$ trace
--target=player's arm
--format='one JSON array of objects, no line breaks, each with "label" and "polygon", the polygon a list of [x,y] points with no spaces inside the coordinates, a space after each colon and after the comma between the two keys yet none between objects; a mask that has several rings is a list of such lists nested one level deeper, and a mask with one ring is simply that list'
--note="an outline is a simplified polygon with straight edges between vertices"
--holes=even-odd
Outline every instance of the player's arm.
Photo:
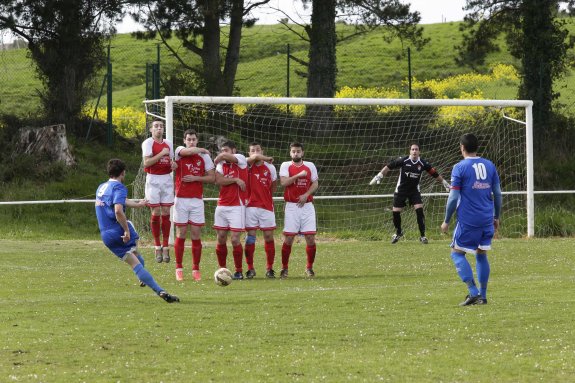
[{"label": "player's arm", "polygon": [[298,205],[301,207],[303,207],[309,197],[309,196],[313,195],[318,188],[319,186],[318,180],[312,182],[309,188],[306,192],[301,195],[300,194]]},{"label": "player's arm", "polygon": [[273,196],[273,195],[276,191],[277,190],[277,186],[278,182],[277,179],[273,181],[270,188],[272,196]]},{"label": "player's arm", "polygon": [[183,157],[190,156],[198,154],[210,154],[210,152],[208,149],[196,147],[192,147],[188,148],[184,148],[180,150],[179,150],[178,154]]},{"label": "player's arm", "polygon": [[451,189],[449,195],[446,206],[446,209],[444,221],[441,226],[441,231],[446,233],[448,229],[449,223],[452,217],[456,210],[458,201],[460,196],[460,189]]},{"label": "player's arm", "polygon": [[290,176],[280,176],[280,183],[283,188],[292,184],[299,178],[307,176],[307,170],[303,170],[293,176],[289,177]]},{"label": "player's arm", "polygon": [[130,208],[142,208],[147,206],[147,200],[143,199],[139,200],[130,199],[126,199],[126,206]]},{"label": "player's arm", "polygon": [[161,158],[165,156],[170,154],[170,150],[167,148],[163,148],[158,154],[151,156],[145,156],[144,159],[144,165],[145,167],[149,167],[155,164],[160,161]]},{"label": "player's arm", "polygon": [[222,174],[218,172],[216,172],[215,177],[215,184],[221,186],[229,186],[227,185],[237,184],[243,192],[245,190],[246,186],[245,182],[239,178],[236,178],[226,177]]},{"label": "player's arm", "polygon": [[124,231],[124,235],[122,237],[123,240],[126,244],[130,239],[130,233],[128,225],[126,216],[124,212],[124,206],[121,204],[114,204],[114,210],[116,219]]},{"label": "player's arm", "polygon": [[492,186],[492,191],[494,199],[494,225],[496,230],[498,229],[500,221],[500,215],[502,203],[502,194],[500,184],[496,184]]},{"label": "player's arm", "polygon": [[274,162],[273,161],[273,157],[267,156],[260,154],[253,154],[246,158],[248,165],[250,165],[250,166],[254,163],[259,162],[257,161],[262,161],[270,163]]},{"label": "player's arm", "polygon": [[182,181],[185,182],[195,182],[210,183],[214,183],[215,181],[215,172],[212,168],[211,170],[207,171],[205,175],[201,176],[187,175],[183,177],[182,176]]},{"label": "player's arm", "polygon": [[221,153],[217,155],[213,162],[216,164],[217,164],[224,161],[231,163],[238,163],[239,161],[237,157],[233,154],[229,153]]},{"label": "player's arm", "polygon": [[379,173],[370,181],[369,185],[380,184],[381,181],[386,174],[391,170],[389,166],[388,168],[388,165],[385,165]]}]

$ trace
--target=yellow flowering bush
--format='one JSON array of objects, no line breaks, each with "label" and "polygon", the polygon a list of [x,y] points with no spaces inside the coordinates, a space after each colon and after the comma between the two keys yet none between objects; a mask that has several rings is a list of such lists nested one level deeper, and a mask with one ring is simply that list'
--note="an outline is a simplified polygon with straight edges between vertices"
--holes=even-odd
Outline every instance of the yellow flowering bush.
[{"label": "yellow flowering bush", "polygon": [[[122,136],[128,138],[133,138],[145,134],[146,130],[146,117],[145,113],[142,109],[130,107],[114,107],[112,110],[112,123],[115,127],[117,133]],[[96,118],[103,120],[107,119],[107,108],[97,108]],[[93,114],[93,110],[88,110],[84,109],[84,114],[90,118]]]},{"label": "yellow flowering bush", "polygon": [[[242,116],[251,108],[255,107],[255,104],[235,104],[233,107],[234,113],[240,116]],[[303,116],[305,113],[305,105],[289,105],[289,113],[295,116]],[[272,108],[286,114],[288,113],[288,105],[284,104],[272,104],[267,107]],[[280,95],[271,93],[263,93],[258,95],[258,97],[263,97],[276,98],[285,97]]]},{"label": "yellow flowering bush", "polygon": [[[378,98],[393,99],[402,98],[402,93],[395,89],[390,89],[375,87],[375,88],[353,87],[344,86],[340,90],[336,92],[335,98]],[[384,114],[387,113],[399,112],[401,110],[401,106],[362,106],[340,105],[336,105],[334,109],[339,114],[347,112],[363,110],[374,110],[375,112]]]}]

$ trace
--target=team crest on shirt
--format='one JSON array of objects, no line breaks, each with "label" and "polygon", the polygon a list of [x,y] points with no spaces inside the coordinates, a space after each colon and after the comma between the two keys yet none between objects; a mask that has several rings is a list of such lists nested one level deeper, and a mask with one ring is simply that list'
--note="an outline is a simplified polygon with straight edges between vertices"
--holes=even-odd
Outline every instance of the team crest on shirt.
[{"label": "team crest on shirt", "polygon": [[264,176],[267,177],[268,175],[268,171],[266,171],[268,170],[264,171]]},{"label": "team crest on shirt", "polygon": [[419,164],[417,168],[419,172],[421,170],[421,166]]},{"label": "team crest on shirt", "polygon": [[260,175],[258,174],[254,174],[254,176],[257,177],[255,178],[259,180]]},{"label": "team crest on shirt", "polygon": [[201,161],[199,159],[196,163],[197,166],[200,166],[201,165]]}]

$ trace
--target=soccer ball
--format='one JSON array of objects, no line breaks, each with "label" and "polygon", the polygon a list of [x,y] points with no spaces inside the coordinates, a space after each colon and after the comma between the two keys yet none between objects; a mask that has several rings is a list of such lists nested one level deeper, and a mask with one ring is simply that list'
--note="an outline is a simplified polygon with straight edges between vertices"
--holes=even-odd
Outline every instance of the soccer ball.
[{"label": "soccer ball", "polygon": [[226,268],[220,268],[215,271],[214,275],[214,279],[217,285],[222,286],[228,286],[232,281],[232,275],[231,271]]}]

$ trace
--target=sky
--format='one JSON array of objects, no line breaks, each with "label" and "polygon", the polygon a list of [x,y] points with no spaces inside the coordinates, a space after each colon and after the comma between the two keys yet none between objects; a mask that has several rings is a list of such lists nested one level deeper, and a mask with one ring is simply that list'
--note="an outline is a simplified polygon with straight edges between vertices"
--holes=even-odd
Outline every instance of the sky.
[{"label": "sky", "polygon": [[[428,24],[463,20],[465,14],[462,9],[465,4],[465,0],[402,0],[403,4],[411,4],[410,10],[419,12],[422,18],[421,23]],[[310,14],[310,9],[304,11],[301,1],[287,0],[271,0],[268,7],[262,7],[253,15],[259,19],[258,24],[276,24],[279,19],[286,17],[284,14],[272,8],[279,9],[286,13],[297,22],[310,20],[306,16]],[[138,26],[128,18],[116,27],[119,33],[126,33],[134,31]]]}]

